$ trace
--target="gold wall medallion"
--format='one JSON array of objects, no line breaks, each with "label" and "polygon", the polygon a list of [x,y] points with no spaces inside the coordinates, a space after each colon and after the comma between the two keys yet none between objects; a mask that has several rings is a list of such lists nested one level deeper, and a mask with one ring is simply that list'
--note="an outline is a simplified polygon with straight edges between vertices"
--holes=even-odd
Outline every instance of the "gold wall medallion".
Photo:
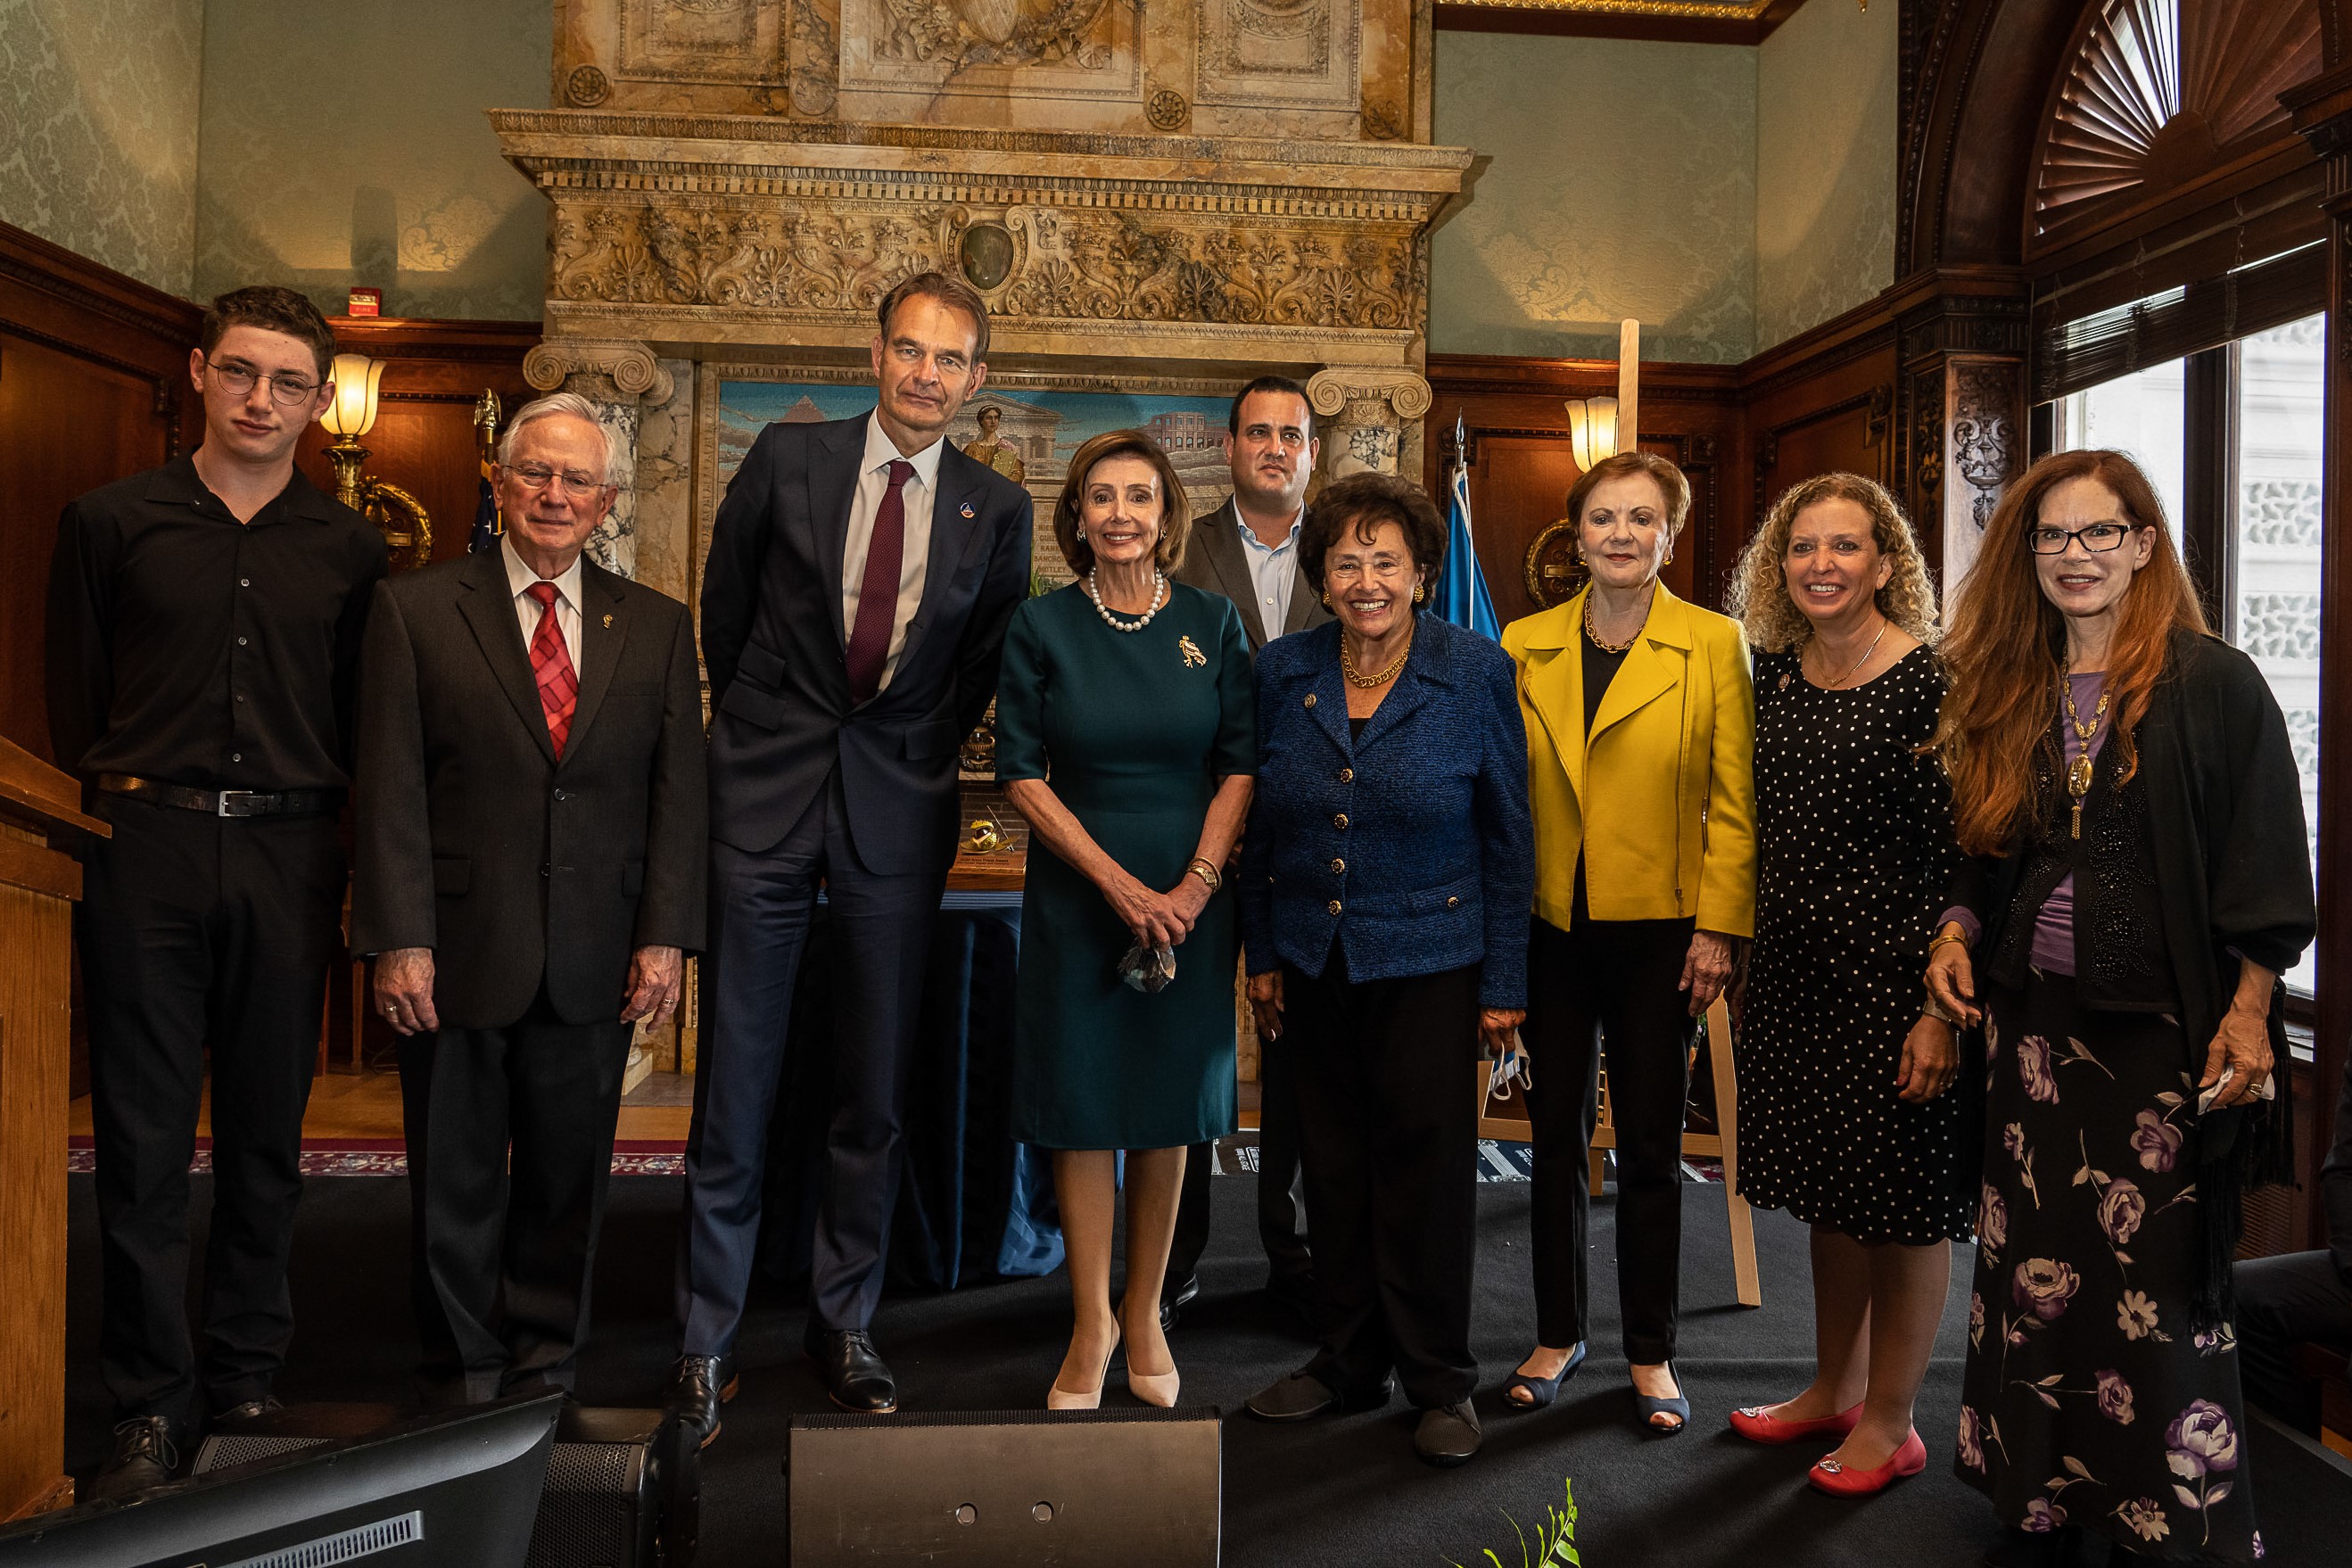
[{"label": "gold wall medallion", "polygon": [[1188,635],[1180,635],[1178,645],[1184,663],[1187,667],[1204,666],[1208,662],[1204,654]]}]

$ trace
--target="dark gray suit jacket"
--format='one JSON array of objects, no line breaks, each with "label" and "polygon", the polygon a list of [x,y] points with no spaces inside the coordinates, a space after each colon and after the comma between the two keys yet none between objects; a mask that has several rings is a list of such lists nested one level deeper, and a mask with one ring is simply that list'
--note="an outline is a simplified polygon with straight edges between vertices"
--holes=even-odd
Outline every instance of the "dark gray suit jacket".
[{"label": "dark gray suit jacket", "polygon": [[[1236,531],[1241,526],[1235,504],[1229,499],[1223,505],[1195,519],[1184,558],[1174,574],[1178,581],[1229,597],[1237,606],[1253,655],[1271,639],[1263,621],[1244,544]],[[1285,624],[1271,635],[1279,636],[1310,627],[1333,618],[1319,600],[1319,587],[1307,582],[1302,570],[1293,590]]]},{"label": "dark gray suit jacket", "polygon": [[579,696],[562,761],[556,761],[499,551],[390,577],[377,586],[362,652],[352,942],[355,953],[422,946],[436,950],[436,1005],[445,1027],[500,1028],[529,1010],[544,978],[555,1011],[570,1024],[616,1020],[634,949],[649,944],[699,950],[705,933],[706,793],[700,703],[689,615],[677,600],[583,562]]},{"label": "dark gray suit jacket", "polygon": [[925,587],[888,684],[865,703],[851,704],[841,583],[847,527],[869,416],[826,423],[767,426],[743,460],[716,513],[701,594],[702,647],[714,711],[709,736],[711,836],[737,848],[758,854],[780,844],[838,767],[857,858],[875,874],[944,874],[954,857],[958,825],[957,751],[993,696],[1005,630],[1027,592],[1034,513],[1029,492],[949,445],[940,455]]}]

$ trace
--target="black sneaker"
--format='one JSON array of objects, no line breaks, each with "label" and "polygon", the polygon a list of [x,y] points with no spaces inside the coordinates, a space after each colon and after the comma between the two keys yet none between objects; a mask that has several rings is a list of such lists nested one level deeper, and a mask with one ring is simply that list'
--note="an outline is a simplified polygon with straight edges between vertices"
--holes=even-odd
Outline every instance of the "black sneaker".
[{"label": "black sneaker", "polygon": [[125,1419],[113,1428],[109,1452],[89,1489],[90,1498],[99,1500],[126,1501],[149,1489],[170,1483],[180,1461],[168,1418],[157,1415]]}]

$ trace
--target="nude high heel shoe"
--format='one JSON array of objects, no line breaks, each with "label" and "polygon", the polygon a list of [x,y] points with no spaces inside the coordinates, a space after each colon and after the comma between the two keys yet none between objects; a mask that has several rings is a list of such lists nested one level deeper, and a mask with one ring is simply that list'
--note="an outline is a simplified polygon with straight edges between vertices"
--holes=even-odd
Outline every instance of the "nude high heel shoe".
[{"label": "nude high heel shoe", "polygon": [[1111,1346],[1106,1352],[1102,1367],[1091,1390],[1075,1392],[1064,1389],[1057,1381],[1050,1387],[1046,1397],[1045,1407],[1048,1411],[1066,1410],[1098,1410],[1110,1361],[1118,1342],[1115,1335]]},{"label": "nude high heel shoe", "polygon": [[1135,1372],[1130,1364],[1126,1374],[1129,1390],[1142,1402],[1161,1408],[1173,1408],[1177,1402],[1181,1373],[1174,1368],[1165,1374],[1146,1374]]}]

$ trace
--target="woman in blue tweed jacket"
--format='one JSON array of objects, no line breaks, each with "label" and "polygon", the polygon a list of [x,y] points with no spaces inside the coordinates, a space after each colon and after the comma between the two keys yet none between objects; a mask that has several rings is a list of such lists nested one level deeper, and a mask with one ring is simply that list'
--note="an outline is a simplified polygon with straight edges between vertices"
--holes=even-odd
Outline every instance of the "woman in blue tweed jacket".
[{"label": "woman in blue tweed jacket", "polygon": [[1255,1022],[1262,1037],[1282,1037],[1298,1067],[1300,1139],[1318,1277],[1326,1292],[1326,1341],[1312,1361],[1249,1400],[1252,1415],[1279,1422],[1386,1402],[1392,1369],[1420,1410],[1415,1449],[1433,1465],[1462,1464],[1476,1451],[1481,1432],[1470,1402],[1478,1378],[1469,1342],[1475,1233],[1477,1097],[1472,1071],[1482,1047],[1499,1050],[1522,1019],[1533,868],[1524,733],[1512,662],[1493,641],[1423,614],[1446,552],[1446,527],[1421,489],[1393,476],[1361,474],[1333,482],[1310,507],[1298,542],[1300,565],[1338,620],[1267,644],[1256,662],[1259,784],[1239,870],[1239,901]]}]

